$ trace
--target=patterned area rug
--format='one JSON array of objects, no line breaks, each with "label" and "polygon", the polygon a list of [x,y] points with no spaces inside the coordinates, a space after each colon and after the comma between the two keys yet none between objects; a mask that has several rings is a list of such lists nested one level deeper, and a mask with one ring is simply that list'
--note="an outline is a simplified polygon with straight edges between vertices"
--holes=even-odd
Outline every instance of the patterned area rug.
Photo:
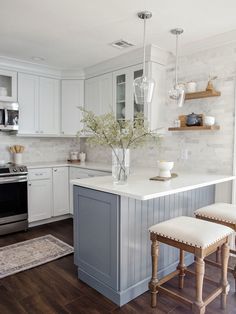
[{"label": "patterned area rug", "polygon": [[53,236],[49,234],[44,236],[21,242],[11,245],[0,248],[0,279],[8,276],[43,264],[65,256],[74,252],[74,248]]}]

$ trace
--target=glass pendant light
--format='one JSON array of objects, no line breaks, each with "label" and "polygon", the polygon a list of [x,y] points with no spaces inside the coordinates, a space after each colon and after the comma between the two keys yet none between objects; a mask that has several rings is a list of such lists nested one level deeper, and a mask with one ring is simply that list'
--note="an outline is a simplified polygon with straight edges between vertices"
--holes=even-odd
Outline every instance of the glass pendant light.
[{"label": "glass pendant light", "polygon": [[185,92],[183,88],[183,87],[178,84],[178,43],[179,35],[183,33],[183,29],[179,28],[175,28],[177,29],[172,29],[170,32],[174,35],[176,36],[176,55],[175,74],[175,84],[173,88],[169,92],[169,97],[174,100],[176,100],[177,105],[180,107],[182,107],[185,99]]},{"label": "glass pendant light", "polygon": [[144,12],[139,12],[138,15],[139,18],[144,20],[144,26],[143,47],[143,74],[142,76],[135,79],[133,83],[135,100],[136,104],[143,105],[151,103],[153,95],[155,85],[155,81],[151,78],[146,76],[145,58],[146,56],[146,20],[151,18],[152,17],[152,13],[148,11],[142,11]]}]

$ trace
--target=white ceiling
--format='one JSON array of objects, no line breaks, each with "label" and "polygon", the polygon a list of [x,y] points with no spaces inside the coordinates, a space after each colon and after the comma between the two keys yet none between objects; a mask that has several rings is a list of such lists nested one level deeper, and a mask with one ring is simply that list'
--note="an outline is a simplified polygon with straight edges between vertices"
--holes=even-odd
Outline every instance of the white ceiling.
[{"label": "white ceiling", "polygon": [[[149,10],[153,12],[153,17],[148,23],[148,42],[167,50],[172,50],[175,44],[173,36],[169,32],[170,28],[183,27],[185,31],[181,39],[183,46],[209,37],[236,29],[236,0],[230,0],[178,0],[83,0],[0,0],[0,55],[31,61],[32,55],[45,58],[44,64],[62,68],[83,68],[100,62],[106,59],[111,58],[141,46],[143,25],[136,15],[138,11]],[[108,44],[119,39],[124,39],[133,42],[137,47],[121,50],[112,47]]]}]

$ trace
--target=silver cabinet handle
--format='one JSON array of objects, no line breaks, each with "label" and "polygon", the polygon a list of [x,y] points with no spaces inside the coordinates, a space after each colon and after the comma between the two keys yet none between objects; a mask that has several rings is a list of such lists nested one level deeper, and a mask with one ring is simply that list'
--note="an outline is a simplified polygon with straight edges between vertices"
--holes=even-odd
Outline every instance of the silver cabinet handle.
[{"label": "silver cabinet handle", "polygon": [[8,110],[6,109],[4,110],[5,114],[5,127],[7,127],[8,123]]}]

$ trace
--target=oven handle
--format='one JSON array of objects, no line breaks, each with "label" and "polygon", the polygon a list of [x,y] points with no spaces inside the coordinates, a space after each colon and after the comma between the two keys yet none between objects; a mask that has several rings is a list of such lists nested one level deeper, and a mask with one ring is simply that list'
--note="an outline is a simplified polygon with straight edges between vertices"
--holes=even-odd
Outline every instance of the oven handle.
[{"label": "oven handle", "polygon": [[9,126],[8,125],[8,110],[6,109],[4,109],[5,113],[5,127]]},{"label": "oven handle", "polygon": [[11,183],[26,182],[27,182],[27,176],[20,176],[16,177],[12,177],[14,178],[4,177],[0,178],[0,184]]}]

